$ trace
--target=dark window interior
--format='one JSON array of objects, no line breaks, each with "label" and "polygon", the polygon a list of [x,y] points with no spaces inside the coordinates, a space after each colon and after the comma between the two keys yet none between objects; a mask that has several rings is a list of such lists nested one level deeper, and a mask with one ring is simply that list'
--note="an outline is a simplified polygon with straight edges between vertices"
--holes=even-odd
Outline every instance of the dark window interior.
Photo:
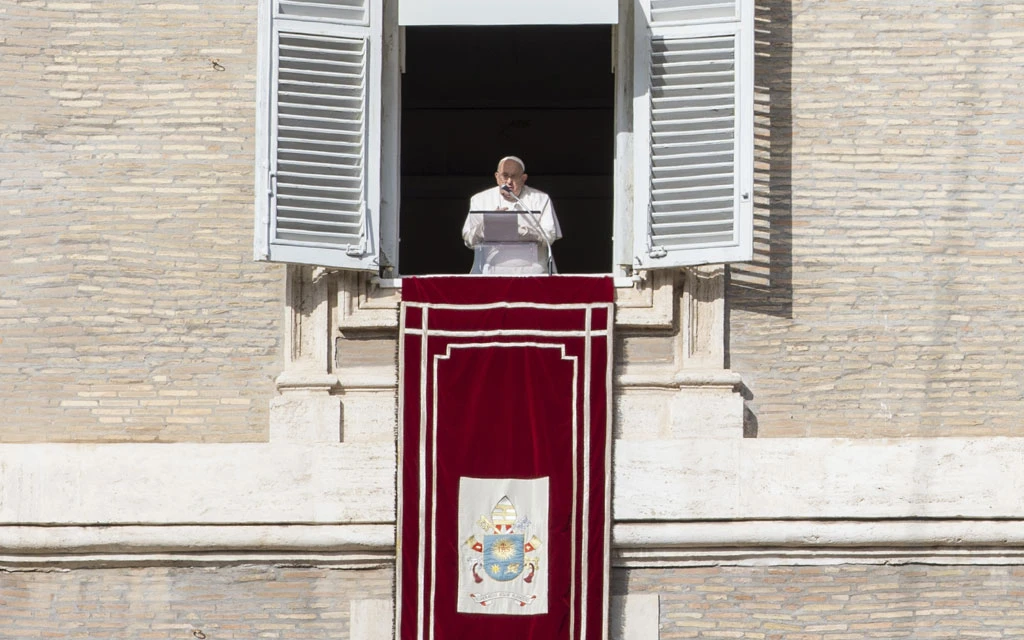
[{"label": "dark window interior", "polygon": [[472,265],[472,251],[464,246],[460,234],[471,194],[496,185],[493,176],[498,158],[516,154],[526,162],[529,184],[551,195],[564,235],[552,248],[560,273],[611,273],[614,136],[614,82],[611,70],[611,35],[609,26],[523,26],[517,27],[411,27],[406,30],[405,71],[402,79],[400,257],[400,275],[467,273]]}]

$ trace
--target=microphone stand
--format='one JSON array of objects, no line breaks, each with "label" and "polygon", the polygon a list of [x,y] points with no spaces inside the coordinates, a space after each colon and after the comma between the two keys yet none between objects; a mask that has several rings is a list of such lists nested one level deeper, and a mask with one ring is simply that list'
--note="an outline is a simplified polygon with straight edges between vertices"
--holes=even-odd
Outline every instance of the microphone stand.
[{"label": "microphone stand", "polygon": [[535,231],[539,234],[545,245],[547,250],[547,275],[553,275],[553,256],[551,244],[539,221],[532,220],[532,213],[529,209],[515,193],[506,184],[499,188],[508,194],[514,199],[515,203],[521,207],[525,215],[527,221]]}]

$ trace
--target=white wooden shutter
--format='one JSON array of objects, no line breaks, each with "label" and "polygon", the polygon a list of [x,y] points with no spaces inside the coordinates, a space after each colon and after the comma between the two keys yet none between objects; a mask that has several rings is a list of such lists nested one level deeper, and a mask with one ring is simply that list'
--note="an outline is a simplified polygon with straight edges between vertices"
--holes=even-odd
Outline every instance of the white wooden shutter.
[{"label": "white wooden shutter", "polygon": [[261,17],[261,53],[266,63],[260,65],[259,146],[257,153],[257,219],[255,241],[256,259],[375,271],[379,263],[380,142],[380,59],[381,53],[380,0],[264,0],[270,3]]},{"label": "white wooden shutter", "polygon": [[640,0],[644,11],[636,16],[634,79],[638,87],[634,104],[635,160],[634,266],[643,269],[748,260],[752,258],[753,114],[753,4],[751,0]]}]

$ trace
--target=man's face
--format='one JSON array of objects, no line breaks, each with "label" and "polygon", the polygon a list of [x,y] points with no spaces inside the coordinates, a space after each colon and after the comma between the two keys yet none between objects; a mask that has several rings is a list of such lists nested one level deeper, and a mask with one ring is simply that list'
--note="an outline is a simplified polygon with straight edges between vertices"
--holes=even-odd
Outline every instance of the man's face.
[{"label": "man's face", "polygon": [[519,164],[510,160],[506,160],[495,174],[496,181],[499,186],[508,186],[518,198],[522,189],[526,182],[528,176],[523,172]]}]

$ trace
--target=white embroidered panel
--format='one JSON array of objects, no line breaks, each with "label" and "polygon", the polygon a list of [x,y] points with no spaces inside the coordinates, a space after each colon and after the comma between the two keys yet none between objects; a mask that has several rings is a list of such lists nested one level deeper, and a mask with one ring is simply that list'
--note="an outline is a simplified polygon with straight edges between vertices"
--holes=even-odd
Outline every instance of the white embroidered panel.
[{"label": "white embroidered panel", "polygon": [[459,485],[458,524],[460,551],[459,583],[457,610],[464,613],[503,615],[537,615],[547,613],[548,603],[549,482],[548,478],[528,479],[501,478],[497,479],[462,477]]}]

